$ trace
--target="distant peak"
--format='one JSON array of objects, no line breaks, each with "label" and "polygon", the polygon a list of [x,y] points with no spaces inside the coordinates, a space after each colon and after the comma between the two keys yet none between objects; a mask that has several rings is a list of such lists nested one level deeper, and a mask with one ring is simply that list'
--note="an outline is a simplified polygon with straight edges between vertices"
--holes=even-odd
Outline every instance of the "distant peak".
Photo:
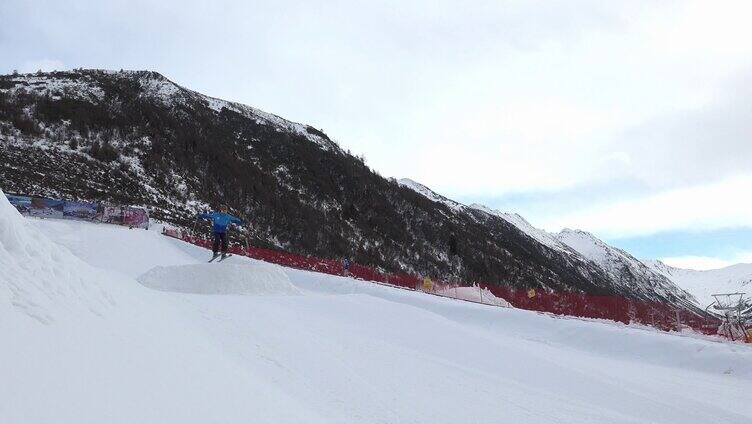
[{"label": "distant peak", "polygon": [[397,180],[399,184],[410,187],[419,187],[421,188],[431,190],[428,187],[416,181],[409,178],[402,178],[398,180]]},{"label": "distant peak", "polygon": [[489,214],[495,215],[499,213],[501,213],[500,212],[489,207],[481,204],[475,203],[473,203],[468,206],[471,208]]},{"label": "distant peak", "polygon": [[439,197],[444,198],[444,197],[435,192],[426,186],[420,183],[408,178],[402,178],[396,181],[401,185],[411,189],[425,195],[429,194],[435,197]]},{"label": "distant peak", "polygon": [[462,204],[437,193],[426,186],[411,179],[407,178],[402,178],[396,181],[397,183],[404,187],[408,188],[421,195],[433,201],[441,203],[456,211],[460,211],[466,207]]},{"label": "distant peak", "polygon": [[566,236],[571,235],[575,235],[581,237],[589,238],[595,240],[600,240],[591,233],[587,231],[576,229],[565,228],[559,232],[559,235]]},{"label": "distant peak", "polygon": [[470,204],[470,208],[498,216],[507,217],[512,217],[524,222],[524,223],[529,224],[529,222],[523,217],[520,214],[512,212],[504,212],[497,209],[494,209],[485,205],[480,204],[476,203]]}]

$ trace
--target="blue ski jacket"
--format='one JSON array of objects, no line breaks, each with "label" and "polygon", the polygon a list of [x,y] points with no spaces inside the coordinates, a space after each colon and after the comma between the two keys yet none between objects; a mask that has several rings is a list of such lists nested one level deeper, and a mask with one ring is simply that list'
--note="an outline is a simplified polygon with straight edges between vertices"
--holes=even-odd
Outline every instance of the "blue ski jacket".
[{"label": "blue ski jacket", "polygon": [[244,224],[242,220],[232,215],[226,213],[220,212],[212,212],[210,213],[204,213],[197,215],[197,218],[202,219],[208,220],[212,221],[213,225],[213,231],[217,233],[224,233],[227,231],[227,227],[232,223],[234,223],[239,225]]}]

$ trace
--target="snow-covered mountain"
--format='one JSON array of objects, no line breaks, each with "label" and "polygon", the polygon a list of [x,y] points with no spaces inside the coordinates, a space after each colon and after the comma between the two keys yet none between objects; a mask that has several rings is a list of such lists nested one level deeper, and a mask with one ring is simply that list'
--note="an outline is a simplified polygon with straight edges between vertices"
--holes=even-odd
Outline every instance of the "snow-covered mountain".
[{"label": "snow-covered mountain", "polygon": [[465,205],[438,194],[422,184],[410,179],[399,179],[399,183],[434,201],[445,205],[455,212],[465,212],[472,209],[502,218],[530,238],[545,246],[568,255],[580,256],[596,264],[614,281],[628,290],[638,292],[649,298],[655,293],[683,304],[694,304],[703,308],[713,301],[711,294],[718,293],[744,292],[752,296],[752,264],[738,264],[721,269],[702,271],[690,270],[671,267],[657,260],[640,260],[623,250],[609,245],[588,232],[580,230],[565,229],[558,233],[551,233],[533,226],[519,214],[502,212],[479,204]]},{"label": "snow-covered mountain", "polygon": [[520,231],[526,236],[545,246],[563,253],[570,254],[574,253],[569,247],[562,243],[553,235],[543,230],[536,228],[518,214],[501,212],[480,204],[465,205],[441,195],[435,192],[426,186],[411,179],[405,178],[398,180],[398,183],[435,202],[445,205],[450,209],[458,213],[462,212],[467,213],[479,211],[485,214],[503,219],[505,222],[510,224]]},{"label": "snow-covered mountain", "polygon": [[558,253],[582,262],[591,262],[606,274],[622,291],[632,293],[644,299],[656,299],[656,293],[660,299],[666,299],[672,303],[688,307],[697,307],[697,302],[691,294],[660,273],[656,272],[623,250],[611,246],[585,231],[566,229],[556,235],[534,227],[519,214],[502,212],[477,204],[466,206],[436,193],[420,183],[404,178],[400,183],[433,200],[445,204],[454,211],[463,212],[470,210],[480,211],[486,214],[501,218],[512,225],[527,237]]},{"label": "snow-covered mountain", "polygon": [[548,247],[562,252],[566,254],[573,254],[574,252],[570,247],[560,241],[555,235],[534,227],[520,215],[516,213],[508,213],[499,211],[480,204],[472,204],[470,207],[501,218],[513,225],[525,234],[540,243]]},{"label": "snow-covered mountain", "polygon": [[614,281],[646,294],[659,293],[663,296],[683,304],[697,303],[696,299],[680,285],[651,268],[625,251],[609,245],[586,231],[566,229],[556,235],[556,238],[600,266]]},{"label": "snow-covered mountain", "polygon": [[695,296],[701,306],[705,307],[714,301],[712,294],[743,292],[752,298],[752,264],[737,264],[719,269],[709,270],[691,270],[671,267],[658,260],[644,261],[653,271],[661,274]]},{"label": "snow-covered mountain", "polygon": [[461,212],[465,210],[467,206],[438,194],[426,186],[408,178],[403,178],[398,180],[397,179],[398,184],[404,187],[408,188],[425,197],[435,202],[443,205],[455,212]]}]

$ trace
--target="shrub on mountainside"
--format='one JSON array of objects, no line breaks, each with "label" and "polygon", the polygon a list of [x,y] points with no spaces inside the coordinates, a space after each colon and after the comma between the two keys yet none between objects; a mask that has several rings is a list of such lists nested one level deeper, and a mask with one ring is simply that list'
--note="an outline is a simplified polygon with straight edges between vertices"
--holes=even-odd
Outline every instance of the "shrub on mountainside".
[{"label": "shrub on mountainside", "polygon": [[94,141],[91,146],[89,152],[92,157],[103,162],[107,163],[116,161],[118,159],[119,155],[117,150],[110,142],[106,141],[100,144],[98,141]]},{"label": "shrub on mountainside", "polygon": [[39,126],[35,120],[29,117],[23,113],[19,113],[14,115],[11,121],[12,125],[17,129],[23,134],[29,136],[37,136],[41,134],[41,130]]}]

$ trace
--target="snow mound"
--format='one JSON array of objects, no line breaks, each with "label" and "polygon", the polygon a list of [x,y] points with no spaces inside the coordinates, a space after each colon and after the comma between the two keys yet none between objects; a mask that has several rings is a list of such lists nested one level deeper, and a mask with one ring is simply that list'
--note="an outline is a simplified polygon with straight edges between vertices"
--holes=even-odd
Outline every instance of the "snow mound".
[{"label": "snow mound", "polygon": [[507,300],[497,297],[486,288],[480,288],[477,286],[467,286],[465,287],[452,287],[437,291],[436,293],[441,295],[463,300],[509,308],[513,307]]},{"label": "snow mound", "polygon": [[153,268],[137,278],[142,285],[156,290],[173,292],[214,295],[250,295],[254,296],[275,295],[298,295],[302,292],[292,284],[287,275],[280,267],[260,262],[239,264],[198,264],[171,266],[160,266]]},{"label": "snow mound", "polygon": [[29,317],[44,324],[51,324],[57,316],[68,316],[79,313],[102,315],[104,310],[115,304],[113,297],[102,285],[103,276],[102,272],[81,261],[68,250],[53,242],[38,230],[29,224],[9,202],[1,189],[0,192],[0,316],[19,311]]}]

